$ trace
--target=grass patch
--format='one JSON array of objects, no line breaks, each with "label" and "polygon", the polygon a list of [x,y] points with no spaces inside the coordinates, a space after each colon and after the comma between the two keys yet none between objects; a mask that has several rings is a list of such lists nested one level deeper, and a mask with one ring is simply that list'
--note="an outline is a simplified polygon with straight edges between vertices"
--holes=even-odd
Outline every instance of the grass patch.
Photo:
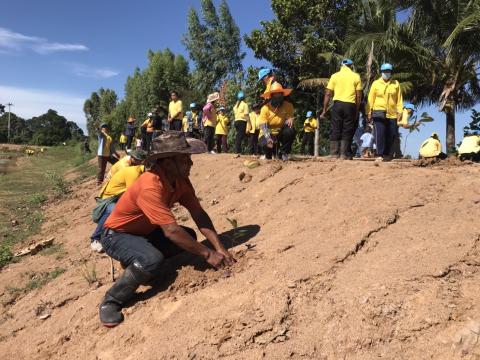
[{"label": "grass patch", "polygon": [[55,196],[64,195],[70,191],[68,182],[64,179],[64,174],[75,166],[85,169],[85,174],[88,170],[88,175],[94,171],[88,163],[89,159],[93,158],[93,154],[82,155],[80,144],[71,144],[67,146],[50,147],[45,152],[36,156],[26,157],[19,149],[15,152],[3,150],[0,145],[0,158],[2,153],[9,156],[16,156],[16,163],[7,174],[0,176],[0,268],[12,261],[11,252],[11,247],[17,243],[22,242],[30,236],[39,232],[43,219],[43,215],[41,207],[47,199],[49,194],[44,191],[48,188]]},{"label": "grass patch", "polygon": [[65,257],[66,253],[65,248],[64,250],[63,244],[55,244],[55,243],[50,246],[43,249],[38,253],[45,256],[54,256],[56,260],[59,260]]},{"label": "grass patch", "polygon": [[53,271],[49,272],[38,273],[34,272],[28,274],[29,279],[25,286],[23,287],[7,286],[6,289],[10,295],[16,298],[22,294],[26,293],[32,290],[41,288],[42,287],[65,272],[67,270],[63,268],[55,268]]},{"label": "grass patch", "polygon": [[89,285],[91,285],[97,282],[98,281],[96,269],[96,264],[90,265],[86,263],[88,262],[84,262],[82,265],[81,270],[81,274],[82,276]]}]

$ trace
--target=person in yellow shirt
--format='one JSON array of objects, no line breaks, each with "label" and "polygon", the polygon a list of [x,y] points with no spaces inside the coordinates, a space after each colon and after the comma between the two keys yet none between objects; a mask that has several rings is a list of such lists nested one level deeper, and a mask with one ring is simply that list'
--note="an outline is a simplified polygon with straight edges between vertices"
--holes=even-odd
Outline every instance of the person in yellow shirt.
[{"label": "person in yellow shirt", "polygon": [[313,111],[308,111],[306,115],[306,119],[304,123],[303,130],[303,136],[300,150],[302,155],[306,155],[305,149],[308,144],[308,154],[312,156],[314,155],[314,143],[315,131],[318,127],[317,120],[313,116]]},{"label": "person in yellow shirt", "polygon": [[233,109],[235,120],[234,124],[235,124],[236,133],[235,144],[235,154],[241,154],[242,150],[242,144],[246,136],[246,131],[249,114],[249,109],[248,105],[245,101],[245,95],[243,91],[239,91],[237,95],[237,101]]},{"label": "person in yellow shirt", "polygon": [[249,120],[247,123],[247,132],[250,138],[250,155],[257,155],[259,151],[258,150],[258,142],[260,130],[259,123],[259,116],[262,105],[257,103],[252,106],[253,111],[249,115]]},{"label": "person in yellow shirt", "polygon": [[226,115],[226,111],[223,106],[218,109],[217,119],[217,123],[215,132],[216,138],[217,153],[221,153],[223,148],[223,152],[228,153],[228,146],[227,139],[229,128],[229,120]]},{"label": "person in yellow shirt", "polygon": [[259,117],[260,133],[259,144],[264,154],[266,159],[272,159],[273,154],[278,154],[278,157],[284,161],[288,161],[288,156],[291,151],[292,146],[295,139],[294,120],[294,106],[284,98],[289,95],[293,89],[284,89],[282,85],[278,83],[274,83],[265,97],[270,101],[262,106]]},{"label": "person in yellow shirt", "polygon": [[390,160],[392,147],[395,137],[398,136],[398,122],[401,122],[403,114],[403,98],[399,82],[396,80],[392,80],[393,65],[386,63],[381,66],[381,77],[373,82],[369,92],[368,101],[366,105],[366,113],[369,122],[373,121],[375,132],[375,138],[377,150],[377,157],[381,158],[384,160]]},{"label": "person in yellow shirt", "polygon": [[170,125],[170,130],[178,131],[182,131],[183,109],[183,104],[180,99],[177,91],[171,91],[171,100],[169,104],[168,117],[168,122]]},{"label": "person in yellow shirt", "polygon": [[476,162],[480,161],[480,136],[476,133],[470,133],[472,134],[467,133],[462,141],[461,145],[458,149],[458,156],[461,161],[468,160],[476,161]]},{"label": "person in yellow shirt", "polygon": [[104,184],[97,198],[97,206],[103,206],[95,231],[90,237],[92,250],[99,252],[103,252],[100,240],[103,230],[103,225],[113,210],[117,201],[127,188],[135,182],[145,170],[144,165],[136,165],[123,168],[116,172],[110,180]]},{"label": "person in yellow shirt", "polygon": [[351,145],[356,130],[358,126],[358,119],[362,96],[362,84],[360,75],[353,71],[353,61],[350,59],[343,59],[340,70],[332,75],[326,88],[324,99],[324,105],[322,113],[320,117],[324,119],[330,102],[333,97],[333,105],[331,109],[330,144],[330,156],[336,158],[340,157],[343,159],[352,159]]},{"label": "person in yellow shirt", "polygon": [[97,185],[101,185],[104,179],[107,163],[114,165],[118,160],[120,158],[119,154],[115,151],[112,138],[109,133],[109,126],[104,122],[97,131],[98,139],[98,148],[97,152],[98,164],[97,181]]},{"label": "person in yellow shirt", "polygon": [[420,155],[420,157],[425,159],[436,158],[443,159],[447,156],[442,152],[442,146],[438,138],[438,134],[437,133],[433,133],[429,138],[422,143],[419,151]]},{"label": "person in yellow shirt", "polygon": [[214,142],[215,130],[217,122],[217,114],[215,106],[215,102],[219,100],[220,97],[218,92],[210,94],[207,98],[207,104],[203,108],[202,121],[204,129],[204,141],[207,146],[207,151],[212,154],[215,154],[214,149]]},{"label": "person in yellow shirt", "polygon": [[122,158],[111,167],[105,179],[108,182],[117,172],[126,167],[139,165],[143,163],[148,155],[147,152],[141,149],[136,150],[131,150],[128,155],[127,155]]},{"label": "person in yellow shirt", "polygon": [[[410,103],[405,103],[404,107],[400,121],[397,121],[398,128],[403,127],[401,128],[408,129],[409,127],[409,122],[411,117],[412,117],[415,110],[415,106]],[[395,135],[390,153],[392,158],[402,158],[403,156],[401,149],[401,145],[400,134],[397,129]]]},{"label": "person in yellow shirt", "polygon": [[127,136],[123,133],[120,135],[119,142],[121,150],[125,151],[125,146],[127,142]]},{"label": "person in yellow shirt", "polygon": [[151,144],[153,137],[154,128],[153,125],[153,119],[154,115],[151,111],[149,114],[148,112],[148,118],[143,122],[141,126],[142,132],[142,146],[143,150],[148,151],[150,150]]}]

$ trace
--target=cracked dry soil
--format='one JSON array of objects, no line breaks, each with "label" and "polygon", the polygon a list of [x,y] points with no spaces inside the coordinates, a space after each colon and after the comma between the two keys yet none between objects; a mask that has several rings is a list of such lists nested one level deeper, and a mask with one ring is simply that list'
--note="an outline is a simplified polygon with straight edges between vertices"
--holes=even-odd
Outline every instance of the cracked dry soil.
[{"label": "cracked dry soil", "polygon": [[[90,253],[87,235],[94,229],[89,219],[95,193],[93,179],[82,182],[68,198],[49,207],[43,232],[31,241],[50,235],[63,245],[64,257],[38,254],[4,268],[0,273],[0,352],[3,358],[34,359],[361,359],[480,359],[480,229],[478,222],[480,211],[479,167],[475,165],[447,164],[424,168],[407,163],[375,165],[367,162],[304,161],[287,163],[263,162],[258,168],[245,170],[242,160],[227,155],[211,156],[195,157],[192,180],[199,197],[238,260],[233,268],[214,271],[189,255],[167,261],[161,278],[140,290],[136,300],[124,310],[125,322],[115,329],[102,328],[97,319],[97,305],[110,285],[109,261],[107,257]],[[12,293],[11,286],[24,287],[28,271],[47,272],[56,267],[66,268],[65,272],[41,288],[19,294]],[[81,275],[85,266],[96,269],[97,281],[89,285]],[[185,209],[175,208],[174,212],[182,225],[193,226]],[[242,183],[237,175],[246,170],[252,179]],[[241,232],[234,233],[227,218],[236,220]]]}]

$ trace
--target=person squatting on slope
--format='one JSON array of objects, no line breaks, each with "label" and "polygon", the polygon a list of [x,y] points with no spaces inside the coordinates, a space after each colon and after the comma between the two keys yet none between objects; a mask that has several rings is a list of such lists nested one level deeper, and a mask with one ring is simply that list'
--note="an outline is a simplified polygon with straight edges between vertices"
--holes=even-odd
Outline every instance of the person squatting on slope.
[{"label": "person squatting on slope", "polygon": [[306,119],[303,126],[303,136],[300,150],[302,155],[306,155],[306,146],[308,146],[308,154],[312,156],[314,155],[314,145],[315,131],[318,127],[317,120],[313,116],[313,111],[308,111],[306,115]]},{"label": "person squatting on slope", "polygon": [[403,105],[403,99],[400,84],[397,80],[392,80],[393,65],[386,63],[381,66],[381,77],[373,82],[370,90],[366,107],[366,111],[369,123],[373,121],[374,126],[376,149],[377,147],[377,158],[384,160],[391,160],[392,156],[392,149],[395,138],[398,134],[398,122],[401,122],[404,108]]},{"label": "person squatting on slope", "polygon": [[[121,197],[105,224],[105,229],[101,239],[102,246],[107,254],[121,263],[126,269],[121,276],[107,292],[99,307],[100,321],[107,327],[116,326],[123,321],[122,307],[131,299],[140,285],[145,284],[160,273],[164,259],[185,251],[202,257],[211,265],[217,268],[231,265],[236,261],[222,244],[210,218],[201,205],[189,180],[190,171],[192,164],[191,155],[205,152],[205,143],[196,139],[186,139],[181,133],[171,132],[159,136],[153,142],[152,153],[148,159],[151,166]],[[196,241],[196,235],[193,229],[179,226],[170,208],[177,202],[186,207],[200,231],[213,246],[213,250]]]},{"label": "person squatting on slope", "polygon": [[439,159],[445,159],[447,154],[442,153],[442,146],[438,138],[438,134],[434,132],[431,136],[422,143],[419,150],[420,158],[426,159],[430,159],[434,158]]},{"label": "person squatting on slope", "polygon": [[97,185],[101,185],[104,179],[107,163],[114,165],[120,157],[116,151],[114,147],[112,142],[112,138],[109,133],[109,127],[106,123],[102,123],[97,131],[98,139],[98,147],[97,154],[98,164],[97,181]]},{"label": "person squatting on slope", "polygon": [[145,159],[148,153],[140,149],[138,150],[134,150],[130,151],[129,155],[124,156],[111,167],[106,177],[105,176],[105,181],[109,181],[113,176],[117,172],[122,169],[126,167],[142,164]]},{"label": "person squatting on slope", "polygon": [[291,94],[292,89],[284,89],[281,84],[275,82],[271,87],[269,92],[264,95],[270,101],[262,107],[259,117],[260,131],[259,145],[266,159],[271,159],[274,154],[284,161],[288,161],[288,155],[290,154],[295,137],[295,131],[293,127],[294,115],[294,108],[292,104],[284,99]]},{"label": "person squatting on slope", "polygon": [[353,61],[349,59],[343,59],[340,71],[332,75],[326,88],[324,99],[324,105],[321,118],[325,117],[330,101],[333,96],[333,106],[331,110],[330,149],[330,156],[335,158],[352,159],[351,146],[354,135],[358,125],[359,117],[359,113],[362,97],[362,83],[359,75],[352,70],[353,65]]},{"label": "person squatting on slope", "polygon": [[462,141],[461,145],[458,149],[458,156],[461,161],[468,160],[479,162],[480,160],[480,136],[476,133],[467,133]]},{"label": "person squatting on slope", "polygon": [[[91,236],[91,249],[97,252],[102,252],[103,250],[100,240],[103,232],[103,227],[106,220],[112,211],[116,203],[120,197],[130,185],[132,185],[144,171],[144,167],[141,163],[136,161],[134,165],[123,168],[116,172],[113,176],[104,186],[96,199],[97,204],[93,211],[92,217],[94,222],[98,224],[94,232]],[[136,150],[140,152],[144,150]]]}]

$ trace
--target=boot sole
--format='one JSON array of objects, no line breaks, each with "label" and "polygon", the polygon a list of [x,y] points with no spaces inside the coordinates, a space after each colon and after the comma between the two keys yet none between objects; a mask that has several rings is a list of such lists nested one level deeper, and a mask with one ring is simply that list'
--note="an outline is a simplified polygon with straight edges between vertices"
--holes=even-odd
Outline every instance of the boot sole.
[{"label": "boot sole", "polygon": [[108,328],[112,328],[117,326],[121,323],[102,323],[102,325]]}]

